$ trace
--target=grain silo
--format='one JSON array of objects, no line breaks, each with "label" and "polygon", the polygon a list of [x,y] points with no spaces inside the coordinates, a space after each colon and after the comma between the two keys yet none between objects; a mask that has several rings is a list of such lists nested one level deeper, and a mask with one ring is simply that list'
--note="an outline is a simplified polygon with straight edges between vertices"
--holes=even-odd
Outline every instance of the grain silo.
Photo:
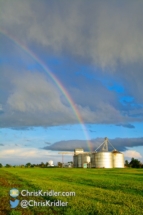
[{"label": "grain silo", "polygon": [[116,150],[114,150],[112,151],[113,157],[113,167],[116,168],[124,168],[124,155],[120,152]]},{"label": "grain silo", "polygon": [[84,150],[80,148],[81,149],[78,148],[74,150],[74,154],[73,159],[74,167],[76,167],[83,168],[84,164],[88,164],[87,165],[90,163],[90,153],[86,152],[84,152]]},{"label": "grain silo", "polygon": [[[105,138],[104,142],[96,149],[96,151],[92,153],[91,158],[92,162],[91,163],[91,167],[100,168],[113,168],[113,157],[112,152],[109,152],[108,149],[108,138]],[[97,150],[98,149],[101,148],[101,149],[98,153]]]},{"label": "grain silo", "polygon": [[113,168],[113,165],[112,152],[99,152],[95,154],[95,167],[98,168]]}]

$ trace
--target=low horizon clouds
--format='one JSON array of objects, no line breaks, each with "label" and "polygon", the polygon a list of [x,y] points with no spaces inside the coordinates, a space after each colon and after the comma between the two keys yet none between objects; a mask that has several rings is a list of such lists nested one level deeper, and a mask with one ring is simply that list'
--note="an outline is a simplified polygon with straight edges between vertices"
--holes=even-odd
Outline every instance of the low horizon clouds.
[{"label": "low horizon clouds", "polygon": [[[5,146],[7,147],[3,147],[3,148],[0,152],[0,156],[1,158],[0,163],[4,164],[3,165],[7,164],[16,165],[24,165],[29,162],[36,164],[39,163],[43,162],[45,163],[51,160],[53,160],[55,165],[56,165],[58,161],[61,161],[61,155],[54,151],[48,151],[46,150],[33,147],[28,148],[23,146],[19,147],[10,148],[9,146]],[[71,161],[72,158],[69,155],[68,157],[63,160],[65,161],[69,161],[69,156]]]},{"label": "low horizon clouds", "polygon": [[138,152],[134,150],[128,150],[124,152],[124,156],[128,158],[142,158],[142,155]]},{"label": "low horizon clouds", "polygon": [[[86,140],[70,140],[66,141],[62,141],[56,142],[50,146],[46,146],[42,148],[46,150],[61,151],[66,151],[64,150],[70,151],[74,151],[74,149],[78,147],[78,148],[82,148],[86,151],[88,151],[90,150]],[[143,146],[143,137],[139,137],[141,138],[117,138],[111,139],[109,140],[114,147],[115,148],[120,151],[124,151],[128,150],[128,147],[132,147]],[[91,147],[94,151],[104,140],[104,138],[95,138],[97,139],[93,139],[89,142],[91,142]],[[110,147],[110,144],[109,145]]]}]

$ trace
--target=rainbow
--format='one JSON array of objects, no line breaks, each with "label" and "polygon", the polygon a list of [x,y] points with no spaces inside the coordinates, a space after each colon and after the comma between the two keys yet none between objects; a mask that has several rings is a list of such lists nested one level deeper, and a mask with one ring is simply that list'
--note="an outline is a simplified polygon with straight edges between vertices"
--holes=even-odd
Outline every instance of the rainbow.
[{"label": "rainbow", "polygon": [[78,109],[77,108],[68,92],[64,87],[60,81],[57,78],[47,67],[42,60],[37,57],[34,53],[25,46],[19,42],[14,38],[11,36],[9,36],[7,32],[3,30],[0,30],[1,35],[2,34],[9,39],[17,46],[21,49],[27,54],[34,60],[39,64],[52,80],[57,86],[66,98],[72,109],[81,126],[81,127],[86,138],[87,145],[89,149],[89,151],[92,151],[92,145],[90,141],[90,140],[86,127]]}]

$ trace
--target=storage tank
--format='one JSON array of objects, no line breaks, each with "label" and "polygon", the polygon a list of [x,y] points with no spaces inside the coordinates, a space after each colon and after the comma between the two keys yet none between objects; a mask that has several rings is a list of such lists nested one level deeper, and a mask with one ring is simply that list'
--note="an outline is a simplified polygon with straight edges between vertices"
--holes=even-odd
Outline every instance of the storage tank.
[{"label": "storage tank", "polygon": [[82,167],[82,154],[79,154],[77,155],[78,159],[78,167]]},{"label": "storage tank", "polygon": [[[85,164],[89,164],[86,166],[96,168],[124,168],[124,156],[121,152],[117,151],[109,141],[107,137],[105,137],[104,142],[97,147],[95,151],[96,152],[89,152],[91,153],[85,152],[82,148],[78,148],[74,150],[74,156],[76,156],[76,158],[74,158],[74,166],[77,167],[81,167],[81,168],[85,166]],[[109,152],[108,144],[110,144],[110,148],[111,147],[115,150]]]},{"label": "storage tank", "polygon": [[91,154],[91,167],[94,168],[95,168],[95,158],[96,152],[95,152]]},{"label": "storage tank", "polygon": [[90,163],[91,159],[90,160],[90,156],[86,155],[84,157],[84,163]]},{"label": "storage tank", "polygon": [[89,164],[87,163],[90,163],[90,157],[88,153],[81,153],[83,154],[78,154],[77,157],[78,162],[77,160],[78,164],[77,167],[83,167],[84,162],[85,163]]},{"label": "storage tank", "polygon": [[76,148],[74,151],[74,153],[75,155],[84,153],[84,150],[81,148]]},{"label": "storage tank", "polygon": [[98,168],[113,168],[113,156],[112,158],[113,154],[112,152],[98,152],[96,153],[95,154],[95,167]]},{"label": "storage tank", "polygon": [[53,161],[51,160],[48,162],[49,166],[54,166],[53,163]]},{"label": "storage tank", "polygon": [[78,159],[77,155],[74,155],[73,157],[73,161],[74,167],[78,167]]},{"label": "storage tank", "polygon": [[115,150],[111,153],[113,153],[113,167],[116,168],[124,168],[124,155],[120,152],[116,150]]}]

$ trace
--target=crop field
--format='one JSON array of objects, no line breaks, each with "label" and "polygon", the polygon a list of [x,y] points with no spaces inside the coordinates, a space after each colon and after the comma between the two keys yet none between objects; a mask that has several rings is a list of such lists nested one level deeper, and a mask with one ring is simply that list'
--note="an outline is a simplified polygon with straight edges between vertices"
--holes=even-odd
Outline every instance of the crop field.
[{"label": "crop field", "polygon": [[[52,214],[57,215],[95,215],[93,214],[102,215],[143,215],[143,169],[92,169],[48,168],[13,168],[0,168],[0,215],[10,214],[11,215],[48,215]],[[22,196],[21,194],[17,197],[20,201],[25,200],[32,200],[37,202],[48,201],[52,202],[60,200],[63,202],[68,202],[67,206],[30,206],[26,208],[22,208],[20,204],[15,208],[10,208],[10,200],[13,200],[9,194],[10,188],[17,188],[21,193],[21,190],[28,190],[29,192],[41,190],[44,191],[49,191],[53,190],[56,192],[75,192],[76,196]]]}]

